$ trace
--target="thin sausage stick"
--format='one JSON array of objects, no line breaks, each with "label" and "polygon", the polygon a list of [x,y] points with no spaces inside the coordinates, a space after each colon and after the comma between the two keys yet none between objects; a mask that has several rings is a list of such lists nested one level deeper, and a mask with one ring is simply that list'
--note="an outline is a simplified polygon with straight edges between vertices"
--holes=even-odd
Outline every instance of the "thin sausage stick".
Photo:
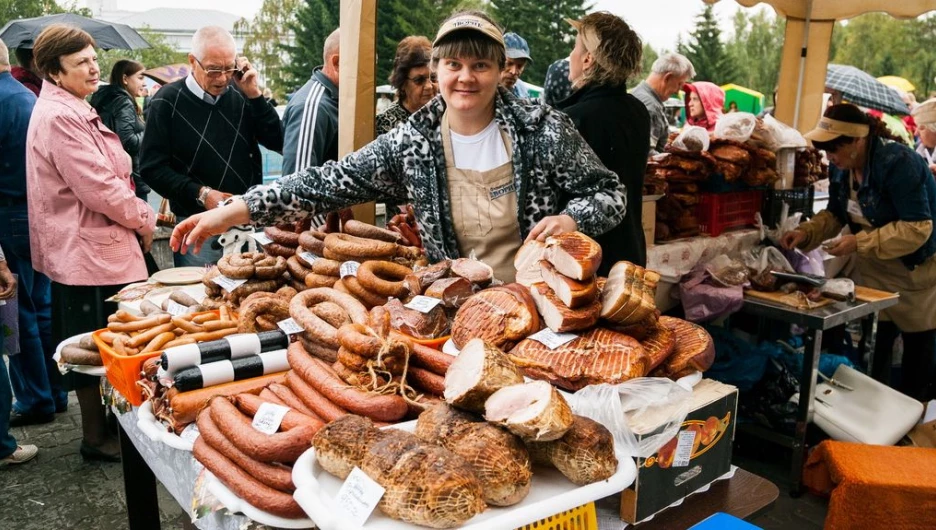
[{"label": "thin sausage stick", "polygon": [[168,331],[161,333],[154,338],[142,349],[141,353],[161,350],[166,344],[175,339],[175,334],[171,331]]},{"label": "thin sausage stick", "polygon": [[126,346],[133,347],[139,347],[146,344],[160,334],[166,332],[174,331],[175,327],[171,322],[156,326],[143,333],[140,334],[133,337],[126,342]]}]

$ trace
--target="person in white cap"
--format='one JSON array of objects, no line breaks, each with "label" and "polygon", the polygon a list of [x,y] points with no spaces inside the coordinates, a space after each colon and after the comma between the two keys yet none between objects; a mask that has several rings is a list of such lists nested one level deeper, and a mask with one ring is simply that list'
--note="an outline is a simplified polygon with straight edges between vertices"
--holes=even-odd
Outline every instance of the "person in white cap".
[{"label": "person in white cap", "polygon": [[932,98],[916,106],[911,114],[918,127],[919,143],[917,147],[917,152],[923,157],[933,174],[936,175],[936,98]]},{"label": "person in white cap", "polygon": [[[864,286],[900,294],[899,304],[882,311],[872,365],[872,377],[889,385],[893,344],[899,334],[903,336],[904,348],[902,375],[898,390],[917,399],[926,400],[934,398],[933,373],[936,344],[936,236],[933,219],[936,214],[936,183],[922,159],[907,146],[894,138],[882,122],[851,104],[839,104],[829,107],[815,129],[804,135],[817,148],[825,151],[830,161],[829,176],[830,183],[828,208],[793,230],[782,235],[781,244],[786,249],[798,248],[808,251],[831,239],[836,239],[823,245],[828,253],[835,256],[855,255],[857,268]],[[852,233],[837,237],[846,225]]]},{"label": "person in white cap", "polygon": [[603,165],[576,130],[568,116],[536,101],[517,98],[498,84],[507,58],[502,31],[487,15],[479,12],[460,12],[443,23],[433,43],[432,62],[441,93],[410,116],[408,120],[342,160],[280,178],[270,185],[254,187],[225,206],[191,217],[177,225],[170,242],[174,249],[199,251],[207,237],[225,232],[231,225],[249,223],[268,226],[369,201],[412,203],[428,258],[433,262],[474,255],[492,267],[497,278],[508,283],[515,279],[514,257],[523,242],[577,230],[595,238],[623,221],[626,209],[626,187]]}]

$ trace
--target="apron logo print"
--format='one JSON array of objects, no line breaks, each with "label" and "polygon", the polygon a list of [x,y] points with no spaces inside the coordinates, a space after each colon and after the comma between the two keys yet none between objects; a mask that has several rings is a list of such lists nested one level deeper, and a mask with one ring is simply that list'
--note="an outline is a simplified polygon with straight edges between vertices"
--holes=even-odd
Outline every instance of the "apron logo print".
[{"label": "apron logo print", "polygon": [[514,183],[515,182],[511,182],[495,188],[491,188],[489,192],[490,196],[490,200],[495,200],[507,194],[516,192],[516,187]]}]

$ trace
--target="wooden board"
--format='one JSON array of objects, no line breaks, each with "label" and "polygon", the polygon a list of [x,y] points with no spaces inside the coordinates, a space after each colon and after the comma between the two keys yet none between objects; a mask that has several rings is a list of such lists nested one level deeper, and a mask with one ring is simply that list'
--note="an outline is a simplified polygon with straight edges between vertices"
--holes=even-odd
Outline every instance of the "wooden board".
[{"label": "wooden board", "polygon": [[814,302],[808,305],[803,302],[802,298],[794,295],[780,292],[764,292],[753,290],[745,290],[745,296],[761,299],[780,304],[789,306],[801,310],[806,310],[820,308],[835,303],[835,300],[823,297],[818,302]]},{"label": "wooden board", "polygon": [[875,302],[899,297],[899,293],[895,293],[878,290],[872,288],[861,286],[856,286],[855,289],[856,299],[865,302]]}]

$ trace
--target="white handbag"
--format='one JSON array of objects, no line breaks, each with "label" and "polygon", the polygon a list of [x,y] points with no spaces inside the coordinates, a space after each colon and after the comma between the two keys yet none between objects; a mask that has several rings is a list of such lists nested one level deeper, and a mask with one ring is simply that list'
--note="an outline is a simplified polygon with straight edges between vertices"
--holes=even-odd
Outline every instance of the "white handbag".
[{"label": "white handbag", "polygon": [[893,445],[906,435],[920,420],[924,407],[922,403],[893,389],[846,365],[839,365],[832,379],[816,384],[814,423],[835,440],[855,442],[874,445]]}]

